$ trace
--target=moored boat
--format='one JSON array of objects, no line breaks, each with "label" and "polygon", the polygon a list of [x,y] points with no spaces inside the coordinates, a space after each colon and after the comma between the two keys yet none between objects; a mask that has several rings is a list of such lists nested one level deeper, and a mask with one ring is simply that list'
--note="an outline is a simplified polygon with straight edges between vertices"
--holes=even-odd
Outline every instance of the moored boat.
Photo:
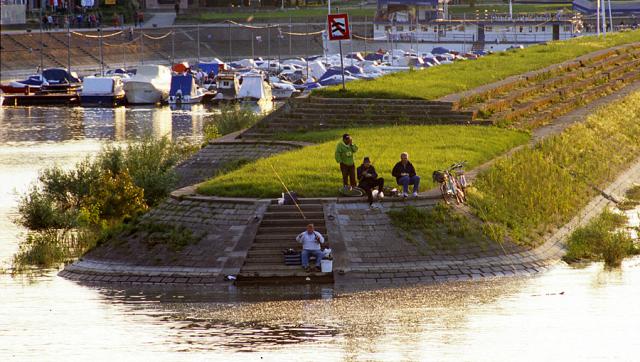
[{"label": "moored boat", "polygon": [[116,76],[112,77],[98,77],[90,76],[83,79],[83,88],[80,94],[80,101],[83,106],[115,106],[123,104],[125,101],[125,96],[124,85],[120,77]]},{"label": "moored boat", "polygon": [[239,78],[237,73],[231,72],[220,72],[215,78],[217,94],[215,96],[213,100],[216,102],[229,102],[236,101],[238,97],[240,86]]},{"label": "moored boat", "polygon": [[171,81],[171,87],[169,95],[169,104],[193,104],[201,102],[206,93],[204,89],[196,85],[194,77],[190,74],[183,74],[179,75],[173,75]]},{"label": "moored boat", "polygon": [[242,100],[259,102],[268,100],[269,102],[273,98],[270,85],[265,81],[264,76],[261,72],[249,72],[244,75],[242,79],[242,83],[237,97]]},{"label": "moored boat", "polygon": [[153,104],[166,101],[169,95],[171,83],[171,72],[168,67],[160,65],[145,65],[138,68],[136,74],[124,84],[124,88],[127,102],[131,104]]}]

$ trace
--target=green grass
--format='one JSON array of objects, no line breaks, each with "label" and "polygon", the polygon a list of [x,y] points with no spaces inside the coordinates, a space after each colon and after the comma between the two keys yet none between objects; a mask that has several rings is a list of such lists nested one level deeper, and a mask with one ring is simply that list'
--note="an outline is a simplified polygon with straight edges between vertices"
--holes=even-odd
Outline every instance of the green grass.
[{"label": "green grass", "polygon": [[587,260],[594,261],[604,260],[606,265],[610,267],[615,267],[620,266],[622,260],[629,255],[634,255],[640,253],[640,248],[634,245],[633,241],[626,232],[617,230],[625,226],[628,221],[627,216],[613,213],[611,211],[605,210],[602,214],[589,222],[586,226],[578,228],[572,233],[567,242],[567,252],[562,259],[570,263]]},{"label": "green grass", "polygon": [[[572,8],[571,4],[513,4],[513,13],[551,13],[555,14],[559,9],[570,10]],[[490,13],[494,12],[501,13],[508,13],[509,9],[508,5],[476,5],[474,8],[467,5],[449,5],[449,14],[475,14],[476,10],[483,16],[485,9]]]},{"label": "green grass", "polygon": [[640,92],[636,92],[622,100],[602,108],[587,118],[586,122],[572,126],[559,135],[550,138],[531,148],[520,150],[508,158],[498,161],[476,179],[474,186],[468,193],[468,200],[478,217],[485,222],[485,229],[493,239],[500,240],[506,237],[519,244],[534,246],[540,242],[545,233],[567,222],[599,192],[594,188],[601,188],[612,180],[640,156]]},{"label": "green grass", "polygon": [[[177,21],[181,23],[191,23],[211,21],[219,21],[230,20],[242,22],[287,21],[291,17],[292,19],[301,18],[312,18],[319,19],[326,18],[327,12],[326,6],[321,7],[316,7],[296,9],[276,10],[263,10],[251,12],[225,12],[213,11],[209,12],[205,11],[191,14],[189,13],[178,16]],[[344,12],[348,13],[350,17],[362,17],[367,16],[373,20],[376,8],[341,8],[340,12]]]},{"label": "green grass", "polygon": [[451,207],[443,204],[438,204],[434,207],[425,209],[409,206],[387,212],[392,224],[399,229],[401,235],[417,247],[419,252],[424,255],[437,250],[456,252],[461,245],[479,245],[485,249],[490,241],[482,233],[479,225],[470,221],[463,216],[453,211]]},{"label": "green grass", "polygon": [[399,72],[383,76],[374,80],[360,80],[347,83],[347,91],[342,91],[340,85],[316,90],[312,94],[327,97],[426,99],[430,100],[439,98],[446,95],[464,91],[518,74],[543,68],[547,66],[565,61],[594,51],[627,43],[640,41],[640,29],[629,32],[608,34],[606,38],[598,38],[594,36],[576,38],[565,41],[551,42],[545,45],[536,45],[517,51],[501,52],[480,58],[474,61],[463,61],[448,65],[404,72]]},{"label": "green grass", "polygon": [[227,174],[216,177],[199,185],[198,192],[206,195],[260,197],[278,197],[283,189],[274,174],[271,165],[275,168],[289,189],[297,192],[303,197],[337,196],[337,192],[342,183],[339,168],[334,159],[335,146],[343,133],[348,132],[352,134],[356,143],[360,148],[355,157],[357,164],[365,156],[370,156],[380,176],[385,178],[390,186],[395,183],[390,174],[392,167],[398,160],[401,152],[406,151],[422,179],[423,189],[430,185],[432,171],[446,167],[456,161],[467,160],[469,167],[476,166],[515,146],[526,142],[530,136],[525,133],[491,127],[429,126],[389,126],[385,127],[341,129],[298,135],[290,135],[290,139],[321,141],[322,143],[255,161]]}]

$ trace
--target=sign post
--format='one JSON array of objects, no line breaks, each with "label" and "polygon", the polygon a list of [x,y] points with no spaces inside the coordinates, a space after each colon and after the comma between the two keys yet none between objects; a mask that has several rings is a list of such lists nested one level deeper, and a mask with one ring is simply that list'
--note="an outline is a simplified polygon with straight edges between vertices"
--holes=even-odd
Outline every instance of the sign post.
[{"label": "sign post", "polygon": [[348,14],[328,14],[328,37],[330,41],[339,41],[339,46],[341,65],[342,82],[343,90],[347,89],[345,86],[344,69],[343,56],[342,45],[341,41],[350,39],[350,30],[348,22]]}]

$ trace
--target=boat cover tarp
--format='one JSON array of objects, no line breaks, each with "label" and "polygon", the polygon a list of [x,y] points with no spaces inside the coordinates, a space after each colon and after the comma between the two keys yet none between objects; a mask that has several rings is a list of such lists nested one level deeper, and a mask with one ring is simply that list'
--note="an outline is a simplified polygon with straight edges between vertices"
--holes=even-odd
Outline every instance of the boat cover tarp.
[{"label": "boat cover tarp", "polygon": [[85,77],[83,82],[82,95],[107,94],[111,94],[113,91],[113,84],[114,80],[109,77]]},{"label": "boat cover tarp", "polygon": [[198,67],[203,71],[208,74],[212,72],[213,70],[214,76],[218,74],[221,68],[224,68],[225,63],[220,60],[216,58],[214,60],[207,62],[202,61],[198,63]]},{"label": "boat cover tarp", "polygon": [[42,72],[42,76],[50,83],[78,83],[81,81],[75,77],[71,74],[65,69],[59,68],[52,68],[50,69],[46,69]]},{"label": "boat cover tarp", "polygon": [[384,54],[378,53],[368,53],[364,58],[365,60],[374,61],[382,61],[384,57]]},{"label": "boat cover tarp", "polygon": [[238,94],[239,98],[245,98],[260,99],[265,98],[266,94],[265,94],[263,78],[261,74],[248,74],[243,77],[241,86]]},{"label": "boat cover tarp", "polygon": [[169,96],[175,96],[180,89],[183,96],[191,95],[193,88],[194,81],[192,75],[173,75],[171,81],[171,86]]},{"label": "boat cover tarp", "polygon": [[441,47],[434,47],[431,52],[432,54],[437,55],[442,54],[449,53],[449,50],[445,48]]}]

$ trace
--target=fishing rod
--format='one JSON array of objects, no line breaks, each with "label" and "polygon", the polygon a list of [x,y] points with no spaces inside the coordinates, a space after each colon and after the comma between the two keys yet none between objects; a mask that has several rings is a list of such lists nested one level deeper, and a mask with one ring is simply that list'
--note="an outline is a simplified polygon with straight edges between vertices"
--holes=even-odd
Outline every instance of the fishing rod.
[{"label": "fishing rod", "polygon": [[296,199],[291,193],[271,163],[269,161],[269,164],[273,171],[276,176],[295,205],[301,215],[305,220],[307,219],[297,202]]}]

